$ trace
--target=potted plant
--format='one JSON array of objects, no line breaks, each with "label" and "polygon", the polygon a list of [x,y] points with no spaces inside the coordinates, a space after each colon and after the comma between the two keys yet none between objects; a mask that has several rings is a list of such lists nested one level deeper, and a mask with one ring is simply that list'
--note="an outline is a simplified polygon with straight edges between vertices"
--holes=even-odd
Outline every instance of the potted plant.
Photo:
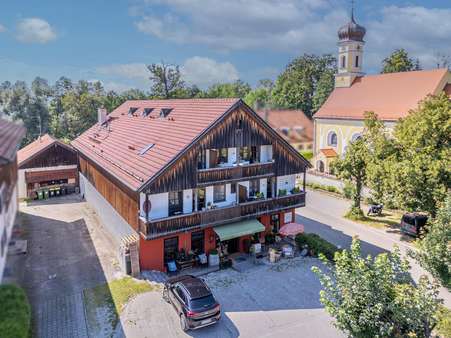
[{"label": "potted plant", "polygon": [[264,199],[264,197],[265,197],[263,192],[257,192],[255,195],[256,199]]},{"label": "potted plant", "polygon": [[299,187],[295,187],[291,190],[291,194],[294,194],[302,192],[301,191]]},{"label": "potted plant", "polygon": [[284,196],[288,195],[287,194],[287,190],[285,189],[279,189],[278,191],[278,195],[279,197]]},{"label": "potted plant", "polygon": [[211,201],[210,203],[209,201],[207,204],[207,210],[211,209],[212,205]]},{"label": "potted plant", "polygon": [[211,267],[215,266],[219,266],[220,261],[218,251],[217,249],[214,249],[210,250],[208,258],[208,265]]}]

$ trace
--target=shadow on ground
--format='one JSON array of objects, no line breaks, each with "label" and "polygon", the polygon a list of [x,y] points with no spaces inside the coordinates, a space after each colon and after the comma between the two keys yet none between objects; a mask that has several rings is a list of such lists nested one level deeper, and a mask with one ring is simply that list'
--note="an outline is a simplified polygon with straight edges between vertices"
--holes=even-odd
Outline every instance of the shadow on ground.
[{"label": "shadow on ground", "polygon": [[[346,234],[341,231],[337,230],[326,224],[320,222],[313,219],[309,218],[296,214],[296,221],[304,225],[305,233],[315,233],[319,235],[328,241],[342,248],[349,248],[352,242],[352,237]],[[380,247],[367,242],[361,240],[361,245],[362,253],[366,255],[368,254],[375,255],[389,251]]]},{"label": "shadow on ground", "polygon": [[[61,220],[66,211],[69,215],[69,220],[79,213],[74,212],[74,206],[79,207],[79,200],[75,198],[70,199],[71,204],[66,206],[57,206],[68,202],[67,198],[54,198],[44,202],[52,202],[50,205],[41,201],[32,202],[30,207],[22,207],[24,211],[18,212],[15,231],[15,237],[28,240],[28,252],[25,256],[10,256],[8,264],[16,267],[13,273],[18,281],[26,290],[32,306],[33,314],[33,335],[40,338],[53,337],[88,337],[88,332],[84,308],[83,290],[108,281],[98,255],[98,249],[94,244],[84,218],[66,222]],[[51,214],[58,214],[58,220],[52,218]],[[48,217],[43,217],[48,213]]]}]

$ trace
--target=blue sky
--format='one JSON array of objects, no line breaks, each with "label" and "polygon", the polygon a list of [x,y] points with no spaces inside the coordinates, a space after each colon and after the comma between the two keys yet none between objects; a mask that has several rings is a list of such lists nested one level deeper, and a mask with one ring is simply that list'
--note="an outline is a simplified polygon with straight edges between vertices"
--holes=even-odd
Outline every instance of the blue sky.
[{"label": "blue sky", "polygon": [[[4,2],[0,11],[0,81],[32,80],[37,75],[53,81],[63,75],[74,79],[101,80],[108,89],[122,90],[132,87],[149,88],[145,64],[163,61],[180,64],[188,82],[204,87],[216,82],[232,81],[239,78],[252,84],[263,78],[274,78],[293,57],[306,53],[336,53],[337,28],[348,20],[350,1],[344,0],[207,0],[17,0]],[[434,68],[436,53],[451,55],[451,0],[408,1],[356,0],[356,20],[367,28],[364,67],[367,74],[379,71],[381,60],[395,48],[406,48],[413,57],[418,57],[424,68]]]}]

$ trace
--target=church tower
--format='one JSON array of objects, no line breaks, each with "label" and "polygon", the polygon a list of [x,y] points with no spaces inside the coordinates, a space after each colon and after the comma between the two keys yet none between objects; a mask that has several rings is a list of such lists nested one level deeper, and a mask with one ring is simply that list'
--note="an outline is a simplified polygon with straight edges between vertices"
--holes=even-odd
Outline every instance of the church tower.
[{"label": "church tower", "polygon": [[338,31],[339,40],[338,45],[338,72],[335,77],[335,87],[338,88],[351,86],[355,78],[364,75],[362,71],[363,57],[363,47],[365,43],[363,39],[365,35],[366,31],[364,27],[357,24],[354,18],[354,9],[352,5],[350,22],[343,26]]}]

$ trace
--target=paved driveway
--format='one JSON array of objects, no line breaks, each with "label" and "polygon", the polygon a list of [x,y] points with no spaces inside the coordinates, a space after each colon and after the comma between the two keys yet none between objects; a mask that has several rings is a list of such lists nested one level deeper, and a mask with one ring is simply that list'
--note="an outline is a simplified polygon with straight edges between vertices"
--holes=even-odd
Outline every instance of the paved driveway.
[{"label": "paved driveway", "polygon": [[[349,208],[350,204],[348,200],[340,199],[320,192],[308,190],[307,194],[306,207],[297,209],[297,221],[305,225],[305,231],[319,234],[322,237],[333,243],[342,247],[349,247],[353,236],[358,236],[361,241],[362,253],[373,255],[393,250],[395,245],[400,248],[401,253],[405,255],[408,249],[415,249],[397,230],[391,230],[377,229],[370,226],[350,221],[342,217]],[[413,278],[417,280],[421,274],[427,274],[414,260],[410,259],[409,260],[412,267],[411,272]],[[451,294],[446,288],[440,288],[440,297],[443,298],[446,306],[451,308]]]},{"label": "paved driveway", "polygon": [[25,287],[33,308],[34,330],[34,335],[40,338],[51,337],[87,337],[87,333],[82,298],[82,289],[93,286],[120,275],[115,262],[115,253],[112,249],[112,245],[93,211],[75,195],[46,201],[33,203],[29,205],[21,204],[14,237],[28,239],[28,254],[23,256],[10,256],[7,264],[14,267],[14,273],[19,283]]},{"label": "paved driveway", "polygon": [[121,327],[127,337],[224,337],[331,337],[344,337],[333,325],[331,317],[326,313],[319,301],[320,284],[316,276],[311,271],[311,266],[320,264],[317,259],[307,258],[297,258],[292,260],[285,260],[275,265],[271,264],[260,266],[254,266],[244,272],[237,272],[230,269],[208,274],[205,278],[222,307],[223,316],[218,324],[195,331],[184,333],[180,329],[178,317],[172,307],[161,299],[161,292],[152,292],[141,295],[127,305],[121,317]]}]

